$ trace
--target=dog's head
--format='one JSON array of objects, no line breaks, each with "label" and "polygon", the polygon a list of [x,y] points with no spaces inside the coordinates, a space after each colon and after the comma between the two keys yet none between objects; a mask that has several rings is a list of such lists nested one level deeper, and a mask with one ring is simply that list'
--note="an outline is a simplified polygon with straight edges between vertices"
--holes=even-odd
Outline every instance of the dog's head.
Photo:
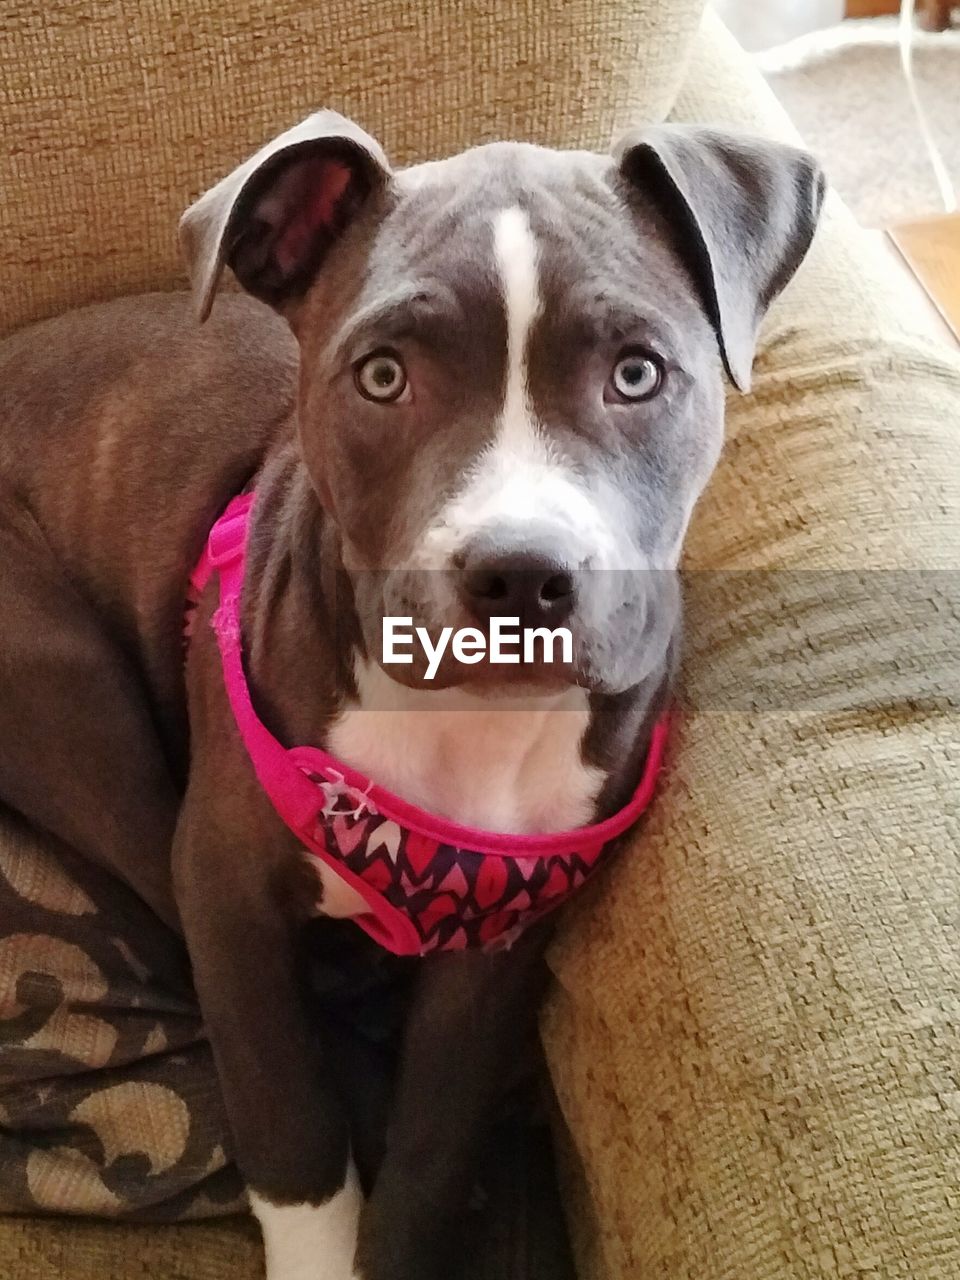
[{"label": "dog's head", "polygon": [[[635,685],[661,664],[679,611],[675,572],[687,523],[721,450],[725,370],[740,389],[747,389],[759,319],[801,262],[813,236],[823,184],[811,157],[788,146],[705,129],[666,126],[644,129],[622,143],[614,157],[501,142],[394,173],[374,139],[334,112],[320,112],[275,140],[197,201],[182,218],[181,234],[202,316],[207,315],[225,263],[248,291],[286,315],[302,347],[299,419],[303,457],[319,499],[337,525],[368,651],[380,656],[383,616],[406,616],[435,634],[442,626],[487,628],[493,616],[519,617],[522,626],[568,627],[574,640],[574,662],[545,674],[611,692]],[[434,685],[490,678],[490,668],[445,661]],[[419,665],[386,668],[397,680],[418,681],[424,672]],[[497,669],[531,679],[528,667]]]}]

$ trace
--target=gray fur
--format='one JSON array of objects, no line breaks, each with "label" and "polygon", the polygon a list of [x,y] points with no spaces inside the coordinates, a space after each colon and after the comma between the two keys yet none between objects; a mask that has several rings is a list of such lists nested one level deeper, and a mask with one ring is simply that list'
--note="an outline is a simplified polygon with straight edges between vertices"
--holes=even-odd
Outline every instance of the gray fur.
[{"label": "gray fur", "polygon": [[[300,427],[304,457],[322,499],[337,521],[368,653],[378,654],[383,615],[408,615],[431,632],[472,623],[452,583],[452,561],[423,569],[422,541],[441,509],[494,440],[506,369],[506,316],[492,245],[494,216],[511,205],[524,209],[536,240],[543,306],[529,341],[528,359],[534,415],[552,452],[590,489],[615,492],[625,501],[619,563],[599,569],[588,546],[566,565],[577,576],[577,607],[570,621],[578,659],[562,676],[597,692],[619,693],[645,680],[662,665],[679,617],[679,594],[672,579],[687,519],[720,454],[723,415],[722,359],[740,384],[746,385],[757,320],[807,249],[822,191],[810,158],[790,148],[705,130],[663,127],[644,131],[620,147],[620,161],[586,152],[559,152],[511,142],[490,145],[393,175],[381,157],[376,192],[358,212],[306,296],[279,300],[304,342]],[[388,346],[410,361],[420,392],[410,410],[367,403],[355,392],[352,369],[366,353]],[[202,262],[218,261],[223,252],[214,229],[229,224],[240,191],[256,183],[250,161],[186,214],[184,240]],[[622,350],[636,346],[654,351],[668,369],[663,391],[649,403],[609,406],[596,392]],[[487,672],[448,662],[440,669],[440,683],[482,680]],[[321,148],[330,144],[328,116],[313,117]],[[421,670],[393,667],[393,678],[418,680]],[[380,156],[375,143],[359,137],[365,158]],[[549,544],[539,550],[561,560],[565,549]],[[270,146],[262,153],[272,166],[278,151]]]},{"label": "gray fur", "polygon": [[[211,621],[216,585],[201,599],[184,675],[181,630],[188,575],[214,517],[245,484],[258,488],[241,618],[248,675],[260,715],[283,742],[323,744],[354,693],[353,658],[378,649],[382,614],[409,613],[432,628],[461,621],[463,568],[480,546],[538,556],[571,572],[575,664],[551,675],[589,690],[589,727],[573,741],[571,776],[589,775],[594,818],[610,814],[632,790],[674,672],[679,632],[678,556],[686,522],[720,452],[724,365],[745,386],[757,322],[808,246],[821,190],[810,162],[792,149],[696,130],[654,129],[631,141],[621,159],[501,143],[394,175],[376,141],[335,113],[319,113],[261,150],[186,212],[181,234],[201,314],[207,314],[224,263],[284,320],[247,298],[222,299],[204,330],[192,324],[184,298],[153,296],[89,309],[14,336],[0,352],[0,743],[0,800],[56,849],[63,842],[123,880],[185,938],[241,1173],[262,1202],[320,1206],[343,1189],[351,1148],[370,1196],[360,1221],[356,1271],[367,1280],[437,1280],[449,1274],[449,1250],[487,1124],[522,1044],[534,1039],[548,925],[535,926],[509,951],[429,955],[410,970],[411,1015],[395,1082],[318,1031],[301,991],[301,926],[316,907],[317,879],[259,785],[229,711]],[[525,338],[526,414],[535,425],[531,438],[563,480],[577,519],[538,497],[469,530],[470,546],[441,539],[496,441],[507,379],[509,325],[491,227],[503,207],[521,208],[536,244],[540,310]],[[355,385],[356,362],[385,343],[402,355],[414,394],[391,405],[371,405]],[[373,963],[399,979],[402,969],[352,925],[341,934],[326,920],[329,965],[361,991]],[[625,404],[607,393],[618,354],[637,346],[657,353],[667,377],[654,399]]]}]

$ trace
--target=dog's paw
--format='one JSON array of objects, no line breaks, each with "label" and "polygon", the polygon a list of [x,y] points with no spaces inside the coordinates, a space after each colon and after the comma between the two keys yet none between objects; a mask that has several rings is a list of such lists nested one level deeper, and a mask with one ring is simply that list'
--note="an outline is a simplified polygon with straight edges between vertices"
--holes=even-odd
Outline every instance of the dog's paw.
[{"label": "dog's paw", "polygon": [[264,1241],[267,1280],[361,1280],[353,1268],[362,1198],[355,1170],[351,1166],[343,1189],[322,1206],[306,1204],[275,1205],[256,1193],[250,1192],[251,1209],[260,1225]]}]

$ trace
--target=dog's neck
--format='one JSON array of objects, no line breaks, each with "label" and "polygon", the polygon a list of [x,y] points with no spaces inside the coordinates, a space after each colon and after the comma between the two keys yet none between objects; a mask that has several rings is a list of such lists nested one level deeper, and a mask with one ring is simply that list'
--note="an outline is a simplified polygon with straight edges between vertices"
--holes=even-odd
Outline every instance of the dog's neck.
[{"label": "dog's neck", "polygon": [[440,816],[490,831],[543,832],[571,829],[607,815],[626,801],[636,783],[650,732],[662,706],[665,671],[622,696],[603,698],[575,687],[544,697],[482,696],[455,688],[434,691],[408,688],[390,679],[366,654],[333,522],[326,518],[293,445],[272,459],[257,481],[258,499],[251,536],[242,614],[253,688],[263,720],[288,744],[320,744],[388,789]]},{"label": "dog's neck", "polygon": [[378,664],[362,659],[357,661],[357,699],[348,703],[331,727],[328,744],[335,755],[354,763],[361,761],[363,770],[402,796],[440,815],[486,830],[538,832],[568,829],[591,822],[605,774],[584,760],[580,745],[591,719],[586,692],[573,688],[556,695],[534,698],[482,697],[455,687],[436,691],[407,688],[390,679]]}]

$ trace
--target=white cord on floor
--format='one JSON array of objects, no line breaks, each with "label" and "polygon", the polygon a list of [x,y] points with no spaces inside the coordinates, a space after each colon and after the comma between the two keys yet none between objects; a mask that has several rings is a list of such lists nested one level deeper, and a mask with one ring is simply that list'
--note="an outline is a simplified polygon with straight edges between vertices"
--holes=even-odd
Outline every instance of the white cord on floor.
[{"label": "white cord on floor", "polygon": [[945,209],[949,213],[957,210],[957,200],[955,191],[940,151],[930,130],[926,114],[916,88],[912,63],[915,0],[901,0],[899,24],[899,43],[901,64],[914,110]]}]

